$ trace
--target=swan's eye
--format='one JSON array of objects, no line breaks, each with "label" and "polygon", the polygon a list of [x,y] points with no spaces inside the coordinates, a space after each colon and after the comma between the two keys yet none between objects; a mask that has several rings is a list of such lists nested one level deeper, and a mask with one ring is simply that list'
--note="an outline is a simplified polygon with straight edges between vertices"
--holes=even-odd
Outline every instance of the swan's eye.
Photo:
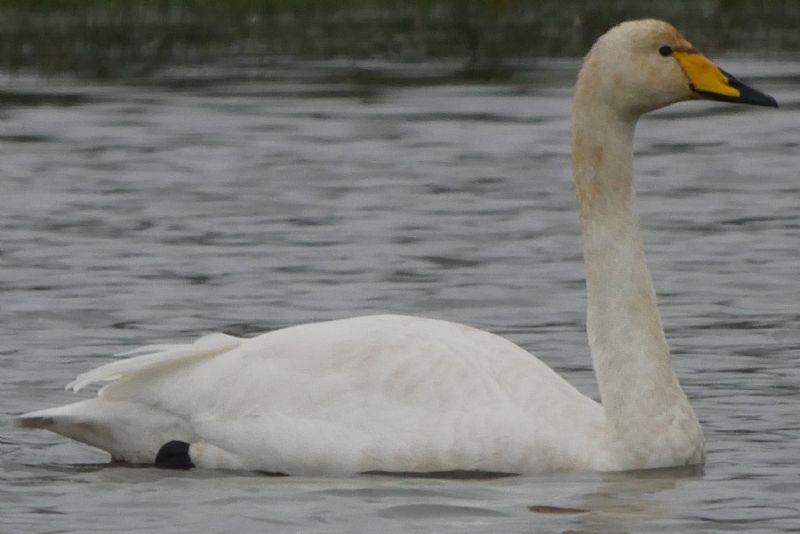
[{"label": "swan's eye", "polygon": [[669,46],[667,45],[663,45],[658,49],[658,53],[662,56],[666,57],[671,55],[673,53],[673,49]]}]

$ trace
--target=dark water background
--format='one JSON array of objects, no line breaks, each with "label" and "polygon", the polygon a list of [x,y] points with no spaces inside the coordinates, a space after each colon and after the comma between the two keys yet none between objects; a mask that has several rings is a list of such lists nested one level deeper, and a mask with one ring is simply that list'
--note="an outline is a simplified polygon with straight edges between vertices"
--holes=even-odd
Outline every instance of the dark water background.
[{"label": "dark water background", "polygon": [[44,432],[18,432],[8,425],[13,414],[75,400],[61,389],[75,375],[109,360],[110,354],[145,343],[186,340],[213,330],[246,335],[303,322],[387,311],[454,319],[505,335],[535,353],[588,395],[597,396],[585,341],[583,277],[568,148],[571,87],[579,62],[565,58],[518,62],[503,79],[464,79],[464,59],[407,64],[360,59],[260,62],[243,55],[207,64],[167,65],[148,78],[89,82],[73,75],[46,76],[34,68],[0,77],[0,532],[406,532],[664,532],[707,531],[789,532],[800,528],[800,413],[798,409],[800,344],[800,63],[784,52],[769,60],[728,53],[717,58],[723,67],[777,97],[780,111],[697,102],[678,105],[643,119],[637,135],[637,184],[647,250],[676,367],[706,431],[708,462],[704,469],[615,474],[560,474],[466,481],[363,477],[339,479],[281,478],[203,471],[181,473],[108,465],[105,454]]},{"label": "dark water background", "polygon": [[171,64],[205,64],[245,57],[266,65],[288,59],[389,60],[399,62],[420,62],[448,58],[462,62],[462,75],[471,78],[507,78],[518,60],[545,57],[581,57],[598,36],[620,21],[639,18],[659,18],[671,22],[691,37],[694,44],[707,52],[731,51],[760,58],[800,52],[800,3],[796,0],[609,0],[336,0],[80,0],[3,0],[0,4],[0,64],[7,70],[74,74],[111,80],[149,78]]}]

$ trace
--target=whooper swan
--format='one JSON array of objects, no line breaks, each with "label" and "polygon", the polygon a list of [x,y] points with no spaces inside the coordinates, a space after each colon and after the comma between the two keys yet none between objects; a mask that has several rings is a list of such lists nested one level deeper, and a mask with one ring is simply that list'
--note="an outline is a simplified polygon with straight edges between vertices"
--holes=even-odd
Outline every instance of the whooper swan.
[{"label": "whooper swan", "polygon": [[622,23],[600,37],[584,60],[575,91],[572,131],[573,168],[581,221],[588,300],[587,333],[602,405],[583,395],[541,361],[505,338],[452,322],[396,315],[368,316],[292,327],[244,339],[216,333],[185,345],[150,346],[80,376],[67,387],[75,391],[98,381],[110,381],[95,398],[17,417],[18,427],[43,428],[108,451],[115,460],[169,467],[199,467],[262,470],[287,474],[340,475],[373,471],[392,472],[485,471],[511,473],[531,473],[561,470],[627,470],[703,463],[705,454],[700,425],[673,371],[640,236],[632,176],[632,143],[636,122],[643,113],[681,101],[701,98],[776,107],[776,100],[741,83],[698,52],[673,26],[661,21],[643,20]]}]

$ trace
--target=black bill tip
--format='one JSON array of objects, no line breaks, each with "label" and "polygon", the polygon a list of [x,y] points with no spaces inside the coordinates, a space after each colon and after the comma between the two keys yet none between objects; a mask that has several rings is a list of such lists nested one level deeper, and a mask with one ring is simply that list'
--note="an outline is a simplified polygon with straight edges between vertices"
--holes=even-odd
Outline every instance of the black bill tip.
[{"label": "black bill tip", "polygon": [[777,102],[773,97],[755,89],[745,84],[726,71],[719,69],[728,78],[728,84],[739,91],[739,96],[723,95],[712,92],[694,89],[694,86],[690,86],[697,94],[706,99],[727,102],[778,108],[779,106]]}]

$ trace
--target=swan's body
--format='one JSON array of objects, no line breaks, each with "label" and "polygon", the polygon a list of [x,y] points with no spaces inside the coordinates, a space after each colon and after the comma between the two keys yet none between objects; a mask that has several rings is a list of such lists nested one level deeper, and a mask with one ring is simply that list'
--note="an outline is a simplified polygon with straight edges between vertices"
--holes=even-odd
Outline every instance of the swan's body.
[{"label": "swan's body", "polygon": [[344,474],[371,471],[423,472],[461,470],[525,473],[561,470],[621,470],[701,463],[704,459],[702,431],[672,369],[639,234],[632,179],[632,140],[636,121],[642,113],[675,102],[703,96],[767,105],[769,98],[720,73],[669,25],[655,20],[621,24],[600,39],[586,59],[576,90],[573,129],[574,171],[580,207],[587,281],[589,341],[603,406],[581,394],[537,358],[503,338],[456,323],[388,314],[297,326],[246,339],[216,334],[191,344],[145,348],[145,354],[108,364],[82,375],[70,385],[75,391],[92,382],[111,381],[94,399],[19,416],[17,426],[44,428],[104,449],[118,461],[152,462],[164,444],[175,440],[189,444],[188,457],[193,465],[303,474]]}]

